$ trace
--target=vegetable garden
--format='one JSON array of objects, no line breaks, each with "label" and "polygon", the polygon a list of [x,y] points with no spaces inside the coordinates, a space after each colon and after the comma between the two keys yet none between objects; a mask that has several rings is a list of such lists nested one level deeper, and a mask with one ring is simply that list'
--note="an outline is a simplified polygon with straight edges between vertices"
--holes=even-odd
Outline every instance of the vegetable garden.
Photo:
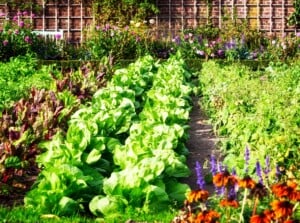
[{"label": "vegetable garden", "polygon": [[[60,39],[44,39],[33,33],[27,20],[20,24],[23,14],[19,14],[19,20],[8,21],[1,33],[0,94],[0,204],[0,222],[127,222],[172,222],[298,222],[300,218],[299,154],[300,138],[300,34],[295,34],[282,38],[274,37],[268,38],[254,31],[247,31],[247,27],[243,25],[236,27],[229,25],[222,30],[210,27],[193,30],[185,30],[182,34],[164,39],[155,38],[147,26],[136,22],[124,27],[109,24],[92,27],[85,43],[79,46],[68,44]],[[186,146],[193,97],[197,97],[200,105],[207,115],[220,142],[217,146],[223,156],[221,160],[211,155],[203,165],[198,162],[188,165],[189,150]],[[198,190],[191,190],[190,185],[181,182],[190,176],[192,171],[196,171]],[[208,185],[216,191],[210,195],[203,185]],[[209,174],[203,175],[204,168],[209,169]]]}]

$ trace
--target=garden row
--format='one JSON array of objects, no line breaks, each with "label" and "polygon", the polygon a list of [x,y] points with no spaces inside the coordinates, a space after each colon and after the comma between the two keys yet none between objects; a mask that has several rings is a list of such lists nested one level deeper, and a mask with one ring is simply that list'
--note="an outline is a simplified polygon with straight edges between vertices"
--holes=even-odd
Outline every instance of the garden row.
[{"label": "garden row", "polygon": [[54,134],[58,131],[66,131],[68,119],[80,106],[90,100],[95,91],[105,84],[106,80],[110,75],[110,69],[107,63],[99,64],[96,70],[87,64],[79,69],[61,73],[54,65],[50,66],[42,66],[38,65],[38,61],[30,57],[24,57],[20,56],[13,59],[9,62],[0,64],[0,89],[1,87],[0,99],[1,103],[0,108],[1,113],[0,120],[0,163],[1,169],[0,180],[1,178],[0,197],[4,196],[1,203],[7,200],[13,200],[15,195],[22,194],[31,187],[32,179],[29,183],[28,179],[36,176],[38,172],[35,162],[35,156],[41,152],[37,144],[44,140],[51,139]]},{"label": "garden row", "polygon": [[[249,173],[255,172],[256,164],[257,160],[264,164],[266,158],[270,159],[268,165],[274,169],[269,177],[274,178],[276,172],[275,167],[285,173],[291,178],[299,178],[299,158],[300,134],[299,130],[300,124],[300,109],[299,105],[300,91],[300,65],[299,61],[289,65],[282,64],[278,65],[272,64],[262,71],[253,71],[247,67],[237,63],[222,65],[214,61],[204,62],[199,76],[199,80],[202,98],[200,102],[213,122],[216,133],[221,137],[221,148],[226,156],[224,161],[228,167],[235,167],[238,174],[244,174],[244,166],[246,161],[250,166]],[[247,146],[251,155],[244,156],[244,151]]]},{"label": "garden row", "polygon": [[99,90],[94,94],[91,102],[81,108],[71,116],[66,134],[58,133],[49,141],[39,145],[46,150],[37,157],[37,161],[43,168],[34,187],[25,198],[25,206],[37,209],[42,213],[50,213],[62,215],[71,215],[75,212],[91,212],[97,216],[115,219],[121,217],[125,210],[132,208],[137,211],[151,213],[161,211],[179,201],[181,203],[189,186],[178,182],[178,178],[186,177],[191,173],[186,164],[187,150],[184,143],[187,138],[187,123],[191,106],[190,96],[192,89],[189,83],[190,73],[185,69],[183,60],[177,55],[172,57],[162,64],[158,64],[151,56],[144,57],[131,64],[126,68],[117,70],[107,86]]}]

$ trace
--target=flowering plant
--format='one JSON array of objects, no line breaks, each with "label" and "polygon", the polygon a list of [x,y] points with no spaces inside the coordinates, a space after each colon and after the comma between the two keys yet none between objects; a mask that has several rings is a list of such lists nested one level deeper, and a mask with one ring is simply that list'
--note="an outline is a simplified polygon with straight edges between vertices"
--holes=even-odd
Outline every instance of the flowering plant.
[{"label": "flowering plant", "polygon": [[4,23],[3,28],[0,32],[0,59],[6,60],[13,56],[20,55],[24,55],[31,52],[34,47],[34,43],[36,42],[37,36],[31,32],[32,30],[31,24],[30,22],[30,18],[27,11],[19,12],[11,19],[7,18]]},{"label": "flowering plant", "polygon": [[[230,173],[227,168],[219,165],[217,169],[214,159],[211,160],[211,171],[213,175],[213,182],[215,189],[215,194],[210,197],[208,190],[205,190],[204,185],[205,184],[200,163],[196,162],[197,183],[200,189],[189,191],[186,195],[184,206],[180,214],[174,218],[173,223],[206,223],[229,222],[272,223],[289,223],[298,222],[300,215],[299,203],[300,201],[300,190],[298,182],[294,179],[288,179],[280,173],[279,169],[277,168],[275,181],[271,183],[270,175],[271,171],[268,165],[263,169],[258,161],[256,164],[256,179],[248,174],[247,160],[249,155],[246,148],[246,164],[244,176],[238,177],[234,170]],[[266,163],[268,163],[269,157],[266,157]]]}]

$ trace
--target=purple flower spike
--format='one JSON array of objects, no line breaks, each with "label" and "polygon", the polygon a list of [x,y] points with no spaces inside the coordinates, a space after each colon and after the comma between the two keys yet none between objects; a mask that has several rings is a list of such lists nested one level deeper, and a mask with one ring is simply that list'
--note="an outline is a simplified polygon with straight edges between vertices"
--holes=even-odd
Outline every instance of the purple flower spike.
[{"label": "purple flower spike", "polygon": [[270,172],[271,172],[270,165],[270,156],[267,156],[265,160],[265,164],[266,166],[264,170],[264,173],[267,177]]},{"label": "purple flower spike", "polygon": [[210,161],[211,171],[211,172],[213,176],[217,173],[217,169],[216,160],[214,155],[211,155]]},{"label": "purple flower spike", "polygon": [[259,178],[259,183],[263,184],[263,179],[262,175],[261,166],[258,160],[256,163],[256,173]]},{"label": "purple flower spike", "polygon": [[246,146],[245,151],[245,172],[246,176],[248,173],[248,169],[250,157],[250,151],[248,147],[249,146]]},{"label": "purple flower spike", "polygon": [[202,172],[202,169],[200,164],[197,160],[196,162],[196,167],[195,167],[197,179],[197,184],[199,187],[199,189],[204,189],[205,182],[204,179]]}]

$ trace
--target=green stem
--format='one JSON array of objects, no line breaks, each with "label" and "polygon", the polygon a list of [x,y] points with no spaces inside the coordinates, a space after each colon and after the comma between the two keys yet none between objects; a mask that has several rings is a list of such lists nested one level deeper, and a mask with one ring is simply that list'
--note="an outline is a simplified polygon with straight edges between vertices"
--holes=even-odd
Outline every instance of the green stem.
[{"label": "green stem", "polygon": [[242,206],[242,210],[241,208],[239,223],[243,222],[244,220],[243,215],[246,202],[247,196],[247,190],[245,187],[243,201]]}]

